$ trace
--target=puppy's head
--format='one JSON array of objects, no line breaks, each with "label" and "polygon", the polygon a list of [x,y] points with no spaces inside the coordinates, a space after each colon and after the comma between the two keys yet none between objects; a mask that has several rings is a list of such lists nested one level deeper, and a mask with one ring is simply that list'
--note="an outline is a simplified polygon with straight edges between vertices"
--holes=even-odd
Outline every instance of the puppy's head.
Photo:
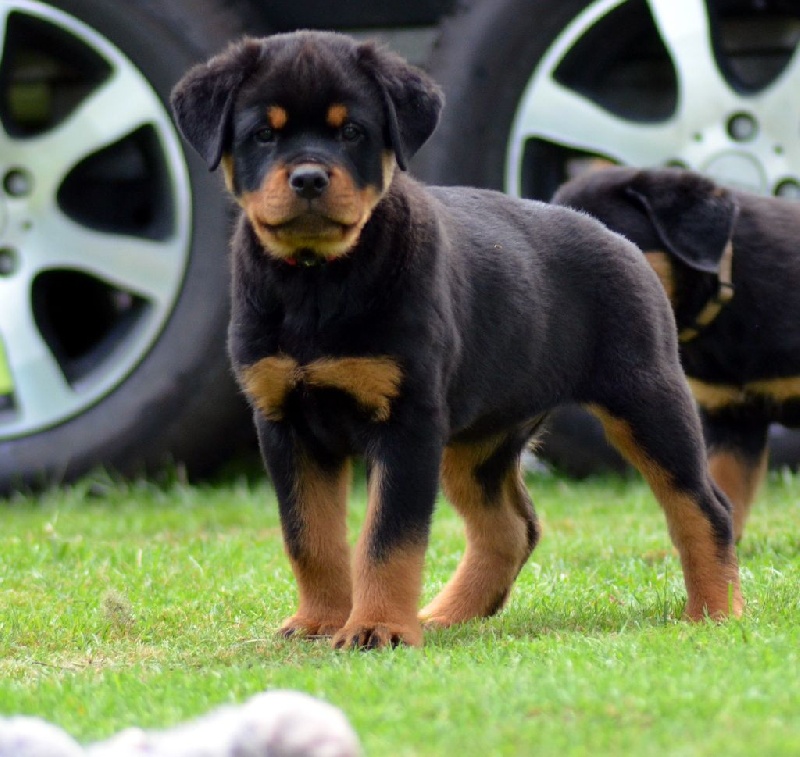
[{"label": "puppy's head", "polygon": [[731,240],[738,215],[738,205],[731,193],[700,174],[689,171],[669,168],[644,170],[619,167],[590,172],[562,185],[553,197],[553,203],[583,210],[632,241],[643,250],[662,281],[674,305],[680,300],[679,271],[707,275],[718,283],[721,262],[726,247]]},{"label": "puppy's head", "polygon": [[221,163],[228,188],[241,205],[266,252],[285,260],[306,252],[328,259],[339,257],[353,248],[377,203],[388,188],[396,166],[402,169],[434,130],[443,102],[440,90],[425,74],[389,52],[335,33],[299,32],[260,39],[245,39],[209,61],[190,70],[172,91],[172,105],[176,122],[183,135],[213,170]]}]

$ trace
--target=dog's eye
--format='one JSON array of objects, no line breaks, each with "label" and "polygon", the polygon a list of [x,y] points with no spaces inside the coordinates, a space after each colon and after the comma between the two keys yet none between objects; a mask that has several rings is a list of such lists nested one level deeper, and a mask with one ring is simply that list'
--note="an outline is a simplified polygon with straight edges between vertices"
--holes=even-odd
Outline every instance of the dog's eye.
[{"label": "dog's eye", "polygon": [[256,131],[254,136],[256,141],[262,144],[266,144],[274,142],[277,135],[275,130],[270,127],[262,127]]},{"label": "dog's eye", "polygon": [[352,122],[348,122],[343,125],[341,129],[341,136],[344,141],[351,142],[357,141],[362,137],[363,133],[361,128]]}]

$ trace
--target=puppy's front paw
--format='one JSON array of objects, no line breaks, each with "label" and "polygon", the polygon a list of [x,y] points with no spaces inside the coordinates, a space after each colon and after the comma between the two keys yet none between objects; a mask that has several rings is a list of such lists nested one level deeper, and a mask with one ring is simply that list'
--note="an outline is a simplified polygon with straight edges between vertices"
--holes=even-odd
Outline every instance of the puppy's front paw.
[{"label": "puppy's front paw", "polygon": [[375,649],[405,645],[419,647],[423,642],[423,632],[419,623],[402,624],[392,623],[360,623],[356,622],[347,624],[333,636],[332,645],[335,649]]},{"label": "puppy's front paw", "polygon": [[277,633],[284,638],[297,638],[314,639],[331,637],[345,625],[346,618],[320,618],[314,619],[299,615],[295,615],[285,619]]}]

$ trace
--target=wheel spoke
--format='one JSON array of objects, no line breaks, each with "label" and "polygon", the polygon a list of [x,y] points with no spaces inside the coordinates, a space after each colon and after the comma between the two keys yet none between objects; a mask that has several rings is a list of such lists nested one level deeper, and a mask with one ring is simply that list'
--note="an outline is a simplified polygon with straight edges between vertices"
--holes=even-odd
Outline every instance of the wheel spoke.
[{"label": "wheel spoke", "polygon": [[518,115],[513,134],[515,143],[520,144],[530,137],[539,137],[557,143],[604,155],[623,163],[640,164],[652,164],[671,155],[680,143],[680,132],[677,124],[672,121],[655,124],[645,124],[625,120],[600,107],[577,93],[562,86],[549,76],[534,80],[534,89],[526,94],[523,108]]},{"label": "wheel spoke", "polygon": [[705,112],[718,113],[720,96],[734,96],[719,68],[712,47],[709,18],[705,0],[647,0],[657,28],[671,58],[678,78],[678,110],[682,117],[702,121]]},{"label": "wheel spoke", "polygon": [[[7,22],[11,9],[0,4],[0,65],[3,61],[7,39]],[[0,123],[0,156],[9,156],[16,155],[14,140],[8,135],[1,120]]]},{"label": "wheel spoke", "polygon": [[0,337],[4,344],[7,365],[10,371],[16,405],[20,415],[18,425],[35,424],[52,417],[75,403],[75,393],[67,382],[55,357],[47,345],[35,323],[30,307],[28,287],[20,284],[3,287],[3,305],[0,311],[2,333]]},{"label": "wheel spoke", "polygon": [[66,269],[84,272],[115,286],[142,296],[152,302],[166,306],[173,299],[176,285],[183,273],[185,251],[178,236],[163,241],[153,241],[127,236],[97,232],[77,224],[54,210],[45,218],[32,236],[26,251],[36,270]]},{"label": "wheel spoke", "polygon": [[30,140],[20,140],[20,146],[24,151],[24,161],[35,173],[40,191],[46,195],[54,195],[62,180],[80,160],[128,135],[144,124],[159,120],[159,105],[154,96],[129,68],[117,68],[109,80],[88,96],[70,116],[54,130]]},{"label": "wheel spoke", "polygon": [[3,60],[7,35],[7,21],[11,10],[10,6],[0,6],[0,62]]},{"label": "wheel spoke", "polygon": [[784,150],[794,150],[795,156],[799,157],[800,146],[797,142],[797,125],[800,121],[800,63],[800,46],[798,46],[789,62],[780,75],[770,86],[752,98],[761,121],[768,124],[772,136],[779,141]]},{"label": "wheel spoke", "polygon": [[780,75],[766,88],[742,102],[740,110],[754,112],[761,127],[754,145],[766,174],[765,191],[773,191],[779,183],[788,178],[797,181],[800,176],[800,143],[797,138],[797,125],[800,121],[800,53],[799,45]]},{"label": "wheel spoke", "polygon": [[[0,1],[0,60],[13,32],[16,61],[5,60],[3,89],[40,75],[52,86],[53,118],[77,92],[87,92],[55,126],[15,129],[0,127],[0,155],[20,179],[3,200],[0,242],[11,265],[0,277],[0,393],[13,395],[13,405],[0,401],[0,439],[30,435],[82,413],[114,391],[146,356],[167,322],[180,295],[191,245],[191,203],[189,179],[178,137],[164,103],[137,66],[109,40],[79,20],[43,2]],[[172,215],[167,238],[145,239],[118,219],[112,209],[92,204],[89,225],[70,202],[76,182],[65,182],[81,162],[146,127],[155,138],[136,145],[144,159],[147,179],[159,184]],[[62,301],[58,286],[70,286],[71,277],[41,275],[51,271],[78,272],[143,299],[148,307],[127,308],[127,297],[113,298],[121,313],[109,312],[108,328],[79,342],[80,355],[60,353],[62,342],[67,350],[93,303],[72,310],[49,305]],[[121,159],[102,161],[103,180],[125,180],[131,170],[123,154]],[[30,34],[17,36],[13,12],[31,17]],[[73,65],[72,58],[83,48],[88,52],[85,65]],[[21,126],[27,127],[28,110],[20,109]],[[104,78],[99,84],[94,77],[102,69]],[[167,209],[157,219],[166,223]],[[69,186],[70,196],[59,194]],[[52,38],[44,27],[53,27]],[[99,57],[105,65],[93,65]]]}]

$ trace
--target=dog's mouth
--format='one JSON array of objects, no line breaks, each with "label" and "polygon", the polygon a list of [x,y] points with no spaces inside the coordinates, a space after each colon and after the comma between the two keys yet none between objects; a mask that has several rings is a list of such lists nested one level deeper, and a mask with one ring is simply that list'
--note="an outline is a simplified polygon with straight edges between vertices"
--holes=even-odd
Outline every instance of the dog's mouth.
[{"label": "dog's mouth", "polygon": [[346,236],[357,224],[344,222],[319,213],[307,212],[284,221],[270,223],[263,219],[258,219],[259,225],[265,230],[278,239],[289,241],[294,239],[311,241],[315,240],[326,241],[333,241]]},{"label": "dog's mouth", "polygon": [[295,198],[286,198],[279,194],[264,192],[243,198],[241,203],[253,229],[266,251],[272,256],[282,259],[294,256],[298,250],[309,249],[328,260],[344,255],[356,245],[361,230],[369,218],[373,203],[367,202],[368,198],[356,193],[333,193],[324,200],[300,201]]},{"label": "dog's mouth", "polygon": [[345,254],[352,248],[359,231],[359,222],[351,223],[336,219],[318,212],[308,211],[279,222],[268,221],[262,216],[250,217],[257,235],[268,252],[279,259],[287,260],[310,255],[316,260],[331,260]]}]

